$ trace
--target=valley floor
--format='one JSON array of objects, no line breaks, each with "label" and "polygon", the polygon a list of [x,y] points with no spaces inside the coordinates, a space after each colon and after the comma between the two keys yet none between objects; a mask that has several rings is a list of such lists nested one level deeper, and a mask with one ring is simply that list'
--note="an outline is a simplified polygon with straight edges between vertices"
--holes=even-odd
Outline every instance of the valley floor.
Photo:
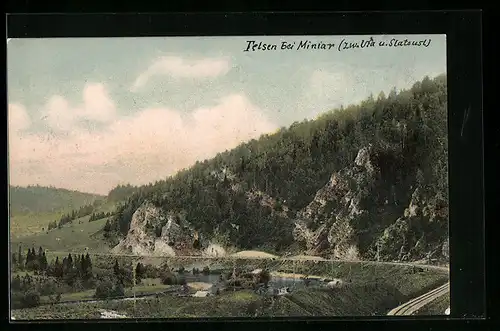
[{"label": "valley floor", "polygon": [[[286,261],[277,268],[271,269],[272,278],[285,277],[291,279],[300,279],[308,271],[308,279],[335,277],[344,281],[345,285],[336,288],[300,287],[286,295],[276,297],[262,296],[251,290],[235,290],[222,291],[220,295],[204,297],[180,297],[167,285],[162,285],[158,279],[147,279],[140,285],[135,287],[136,296],[146,295],[138,300],[120,299],[97,301],[93,299],[94,290],[63,294],[60,303],[51,305],[46,297],[42,297],[40,307],[12,310],[12,315],[17,320],[64,319],[98,319],[110,312],[111,316],[125,316],[129,318],[177,318],[222,317],[337,316],[361,316],[384,315],[391,309],[448,281],[448,273],[431,269],[416,272],[413,267],[402,265],[345,262],[313,261]],[[125,291],[125,296],[132,297],[135,291],[128,287]],[[203,290],[197,282],[190,285],[197,290]],[[247,262],[248,266],[253,262],[257,268],[262,261]],[[430,309],[427,314],[436,314],[435,309]],[[165,293],[156,297],[161,291]]]}]

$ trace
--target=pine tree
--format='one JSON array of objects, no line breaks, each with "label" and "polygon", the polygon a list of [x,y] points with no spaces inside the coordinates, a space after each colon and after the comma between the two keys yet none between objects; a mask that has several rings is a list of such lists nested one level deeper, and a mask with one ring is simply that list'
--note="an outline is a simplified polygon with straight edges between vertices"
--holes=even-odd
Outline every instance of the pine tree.
[{"label": "pine tree", "polygon": [[31,251],[32,250],[28,249],[26,257],[26,261],[25,265],[26,265],[30,264],[28,263],[31,262],[32,258]]},{"label": "pine tree", "polygon": [[79,271],[80,275],[82,275],[83,276],[86,272],[86,262],[83,254],[82,254],[78,256],[78,261],[77,267]]},{"label": "pine tree", "polygon": [[69,253],[68,258],[68,269],[72,269],[73,267],[73,259],[71,255],[71,253]]},{"label": "pine tree", "polygon": [[110,231],[111,229],[111,224],[109,218],[106,222],[105,227],[104,225],[104,230],[106,233]]},{"label": "pine tree", "polygon": [[113,269],[115,276],[119,276],[120,272],[120,270],[119,265],[117,260],[115,258],[115,263]]},{"label": "pine tree", "polygon": [[90,272],[92,268],[92,264],[91,259],[89,253],[87,253],[85,258],[86,260],[86,267],[89,272]]},{"label": "pine tree", "polygon": [[135,273],[137,282],[138,280],[139,282],[142,278],[142,277],[144,270],[144,265],[143,267],[142,263],[138,262],[136,268]]},{"label": "pine tree", "polygon": [[54,271],[55,277],[61,278],[63,275],[63,270],[66,258],[63,259],[63,263],[61,266],[61,264],[58,257],[57,256],[55,262],[54,267]]},{"label": "pine tree", "polygon": [[13,266],[17,266],[17,255],[16,253],[12,253],[11,258],[11,265]]},{"label": "pine tree", "polygon": [[19,245],[18,252],[18,258],[17,262],[19,267],[23,266],[23,260],[22,249],[21,245]]},{"label": "pine tree", "polygon": [[45,252],[42,253],[41,264],[41,269],[45,271],[46,269],[47,271],[48,264]]},{"label": "pine tree", "polygon": [[62,271],[61,276],[63,276],[68,270],[68,258],[66,257],[64,257],[62,261],[62,265],[61,269]]}]

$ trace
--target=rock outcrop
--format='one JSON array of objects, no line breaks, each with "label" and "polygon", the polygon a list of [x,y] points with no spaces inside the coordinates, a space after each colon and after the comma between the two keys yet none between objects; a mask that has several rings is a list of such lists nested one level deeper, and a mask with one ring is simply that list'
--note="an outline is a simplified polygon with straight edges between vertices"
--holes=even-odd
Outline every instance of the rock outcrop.
[{"label": "rock outcrop", "polygon": [[178,215],[172,213],[168,214],[164,213],[162,209],[156,207],[151,203],[146,201],[137,209],[133,215],[129,230],[125,238],[116,246],[112,250],[113,253],[124,253],[147,256],[172,256],[185,253],[193,243],[197,233]]},{"label": "rock outcrop", "polygon": [[421,187],[417,187],[414,191],[410,201],[402,216],[397,219],[394,223],[385,229],[384,233],[380,236],[375,245],[377,249],[379,257],[384,260],[405,261],[415,260],[419,258],[434,259],[448,259],[448,241],[446,228],[448,227],[448,218],[447,205],[439,195],[431,191],[425,191]]},{"label": "rock outcrop", "polygon": [[[370,145],[359,150],[352,166],[333,173],[328,183],[318,191],[311,203],[297,213],[293,234],[294,239],[304,244],[308,254],[348,260],[359,259],[361,254],[365,259],[394,260],[403,261],[432,256],[447,257],[446,231],[447,223],[447,206],[445,200],[428,187],[424,188],[411,178],[412,172],[404,179],[394,179],[394,183],[386,177],[382,178],[380,155]],[[396,185],[401,192],[412,192],[412,195],[395,193]]]},{"label": "rock outcrop", "polygon": [[367,215],[368,211],[363,208],[362,203],[373,185],[379,179],[379,174],[370,157],[372,147],[368,146],[359,151],[355,160],[353,167],[334,173],[327,184],[318,191],[311,203],[298,213],[293,235],[296,240],[305,242],[309,254],[318,254],[332,247],[331,253],[337,258],[342,258],[349,250],[351,256],[357,250],[356,245],[355,232],[352,225],[353,221]]}]

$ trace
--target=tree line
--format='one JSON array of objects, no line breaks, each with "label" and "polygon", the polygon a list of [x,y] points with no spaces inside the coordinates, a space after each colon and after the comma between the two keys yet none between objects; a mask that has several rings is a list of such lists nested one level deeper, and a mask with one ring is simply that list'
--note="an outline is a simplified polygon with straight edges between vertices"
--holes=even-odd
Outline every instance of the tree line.
[{"label": "tree line", "polygon": [[110,212],[93,212],[99,206],[95,203],[80,207],[78,210],[74,210],[67,214],[62,215],[59,221],[55,220],[49,223],[48,228],[49,231],[56,228],[62,228],[66,224],[70,223],[75,220],[86,216],[90,215],[89,222],[102,219],[103,218],[111,216],[113,214]]}]

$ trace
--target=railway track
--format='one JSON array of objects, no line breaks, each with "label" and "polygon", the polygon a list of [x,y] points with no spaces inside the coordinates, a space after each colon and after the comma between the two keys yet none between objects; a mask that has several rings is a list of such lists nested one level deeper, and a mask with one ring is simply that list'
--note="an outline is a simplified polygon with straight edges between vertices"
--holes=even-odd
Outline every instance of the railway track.
[{"label": "railway track", "polygon": [[[407,266],[428,269],[432,269],[447,272],[449,272],[449,268],[440,266],[411,263],[391,262],[369,261],[348,261],[332,259],[319,259],[316,257],[297,259],[293,257],[278,257],[257,256],[253,257],[232,255],[220,256],[207,256],[187,255],[165,256],[121,254],[90,252],[89,253],[92,256],[126,257],[138,258],[136,259],[145,258],[154,258],[178,260],[215,260],[213,261],[222,260],[226,261],[229,260],[254,260],[289,261],[293,261],[298,263],[302,261],[314,261],[319,263],[326,262],[346,262],[351,263],[374,264],[386,265]],[[87,252],[74,252],[52,251],[50,253],[63,255],[87,253]]]},{"label": "railway track", "polygon": [[432,301],[445,294],[449,292],[449,287],[450,285],[448,281],[447,283],[425,294],[411,300],[391,310],[387,315],[397,316],[406,315],[411,315]]}]

